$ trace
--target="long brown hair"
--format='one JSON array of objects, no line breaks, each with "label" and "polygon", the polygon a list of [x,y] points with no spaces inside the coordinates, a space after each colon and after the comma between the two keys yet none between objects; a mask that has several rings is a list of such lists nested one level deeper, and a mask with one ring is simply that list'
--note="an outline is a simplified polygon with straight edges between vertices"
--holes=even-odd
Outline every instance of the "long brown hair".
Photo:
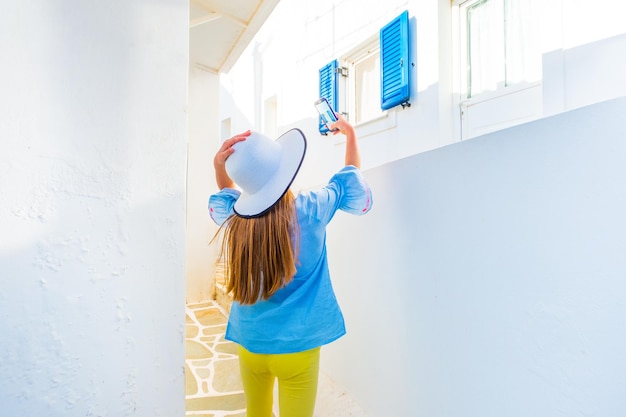
[{"label": "long brown hair", "polygon": [[221,257],[225,264],[227,283],[227,291],[232,294],[233,299],[242,304],[253,304],[261,299],[266,300],[291,281],[296,272],[296,265],[299,231],[296,216],[294,197],[290,189],[271,209],[260,217],[248,218],[233,215],[223,225],[224,234],[220,252]]}]

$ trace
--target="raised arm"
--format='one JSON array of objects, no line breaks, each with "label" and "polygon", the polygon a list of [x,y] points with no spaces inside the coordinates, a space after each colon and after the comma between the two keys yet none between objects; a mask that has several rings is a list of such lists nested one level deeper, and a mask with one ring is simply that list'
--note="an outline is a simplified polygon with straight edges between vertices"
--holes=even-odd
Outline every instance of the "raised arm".
[{"label": "raised arm", "polygon": [[223,142],[222,145],[214,157],[215,176],[217,185],[220,190],[224,188],[234,188],[235,185],[231,178],[229,177],[225,167],[225,163],[229,156],[235,151],[232,147],[234,144],[244,140],[251,134],[251,131],[247,131],[237,135]]},{"label": "raised arm", "polygon": [[337,116],[339,120],[328,127],[331,129],[340,129],[332,134],[343,133],[346,137],[345,162],[345,166],[352,165],[360,169],[361,160],[360,162],[360,154],[358,144],[354,127],[341,115],[339,113]]}]

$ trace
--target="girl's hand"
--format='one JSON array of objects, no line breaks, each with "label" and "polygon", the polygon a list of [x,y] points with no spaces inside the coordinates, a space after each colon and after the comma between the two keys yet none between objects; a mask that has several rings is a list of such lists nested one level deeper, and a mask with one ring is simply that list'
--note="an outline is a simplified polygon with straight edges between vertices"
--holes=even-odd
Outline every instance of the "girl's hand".
[{"label": "girl's hand", "polygon": [[234,152],[233,145],[239,142],[246,140],[251,133],[250,129],[248,131],[241,133],[230,138],[224,141],[214,157],[214,166],[223,166],[230,155]]},{"label": "girl's hand", "polygon": [[246,140],[251,133],[249,129],[248,131],[244,132],[224,141],[214,157],[214,163],[216,182],[219,188],[219,189],[228,188],[234,188],[235,184],[228,175],[225,167],[225,163],[229,156],[234,152],[233,145],[239,142]]},{"label": "girl's hand", "polygon": [[339,129],[333,132],[334,135],[341,133],[347,136],[350,134],[354,134],[354,129],[352,125],[340,114],[336,114],[338,120],[328,126],[330,130]]}]

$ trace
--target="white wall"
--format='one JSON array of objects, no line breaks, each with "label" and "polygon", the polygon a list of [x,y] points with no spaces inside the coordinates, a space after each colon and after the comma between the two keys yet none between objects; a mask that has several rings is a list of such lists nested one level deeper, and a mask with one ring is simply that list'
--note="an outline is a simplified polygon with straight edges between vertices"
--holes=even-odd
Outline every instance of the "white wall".
[{"label": "white wall", "polygon": [[142,1],[129,2],[9,2],[4,4],[0,27],[0,48],[4,56],[0,74],[0,190],[0,335],[0,402],[3,415],[20,416],[180,416],[184,414],[184,238],[188,40],[188,2],[180,0]]},{"label": "white wall", "polygon": [[365,217],[342,216],[335,219],[328,230],[328,247],[334,285],[347,322],[348,336],[323,349],[323,368],[346,389],[372,417],[393,415],[443,417],[593,415],[615,417],[626,415],[626,320],[626,235],[626,193],[622,184],[626,183],[626,128],[623,122],[626,98],[566,113],[397,161],[364,173],[373,190],[374,207]]},{"label": "white wall", "polygon": [[189,146],[187,170],[187,205],[186,222],[187,226],[186,239],[187,246],[186,293],[187,302],[200,302],[213,299],[215,292],[215,258],[217,254],[217,245],[208,245],[217,230],[208,213],[208,196],[217,190],[212,160],[219,143],[218,104],[219,92],[219,76],[191,66],[190,70],[189,87]]},{"label": "white wall", "polygon": [[626,84],[623,77],[626,72],[626,34],[621,34],[574,47],[547,52],[543,57],[543,115],[550,115],[577,108],[594,103],[625,96],[626,92]]},{"label": "white wall", "polygon": [[[233,133],[251,128],[262,130],[262,104],[270,97],[276,97],[277,109],[277,124],[281,133],[294,126],[302,129],[309,139],[308,154],[297,180],[297,187],[325,182],[343,160],[343,146],[340,140],[320,135],[317,129],[318,119],[313,103],[319,95],[319,69],[332,60],[340,57],[371,37],[379,35],[379,29],[408,8],[412,17],[411,26],[417,44],[412,47],[421,53],[412,70],[415,77],[413,106],[404,110],[396,108],[388,113],[397,128],[362,138],[361,148],[369,157],[364,162],[368,168],[415,153],[450,143],[449,135],[439,136],[438,100],[440,92],[436,82],[439,76],[438,55],[438,6],[436,2],[399,0],[382,2],[362,0],[306,2],[291,0],[281,0],[253,41],[229,73],[221,76],[223,89],[220,99],[220,119],[232,118]],[[415,134],[422,139],[416,142]]]},{"label": "white wall", "polygon": [[[460,68],[454,45],[458,32],[453,27],[455,20],[450,2],[430,0],[363,1],[359,0],[327,0],[311,3],[294,0],[282,0],[230,72],[221,76],[220,120],[231,118],[233,133],[251,128],[263,130],[263,103],[269,98],[276,97],[277,123],[280,133],[294,126],[302,129],[309,139],[308,156],[296,185],[306,186],[326,181],[343,157],[342,142],[317,133],[317,115],[311,103],[318,94],[318,69],[333,59],[342,56],[378,32],[380,28],[404,10],[409,11],[413,43],[412,104],[410,108],[394,108],[387,115],[394,127],[371,135],[360,134],[364,168],[370,168],[460,141],[460,115],[458,104]],[[619,0],[599,0],[590,7],[586,2],[549,0],[540,3],[541,15],[538,30],[541,34],[541,47],[544,54],[543,83],[535,88],[529,98],[525,96],[527,89],[511,95],[494,106],[497,114],[510,112],[512,118],[521,117],[517,122],[550,115],[626,94],[620,78],[626,69],[626,58],[622,52],[625,29],[619,12],[623,6]],[[494,114],[494,108],[480,112],[484,119]],[[478,127],[490,120],[473,120]],[[525,101],[537,107],[524,109]],[[513,106],[518,106],[519,116],[512,110]],[[364,134],[366,127],[357,130]],[[496,125],[510,124],[510,120]]]},{"label": "white wall", "polygon": [[396,127],[360,138],[363,166],[374,190],[374,210],[364,218],[338,216],[329,231],[329,253],[336,288],[348,322],[348,336],[323,349],[323,367],[373,416],[483,416],[623,415],[626,407],[620,396],[624,389],[624,308],[624,237],[613,232],[624,229],[625,196],[620,188],[626,177],[623,166],[624,100],[568,113],[563,112],[626,95],[621,77],[626,68],[623,50],[625,30],[618,0],[602,0],[593,4],[555,0],[542,2],[542,46],[545,52],[541,96],[542,117],[552,117],[460,143],[458,112],[451,98],[456,93],[450,2],[429,0],[387,2],[329,1],[304,4],[295,0],[282,0],[234,69],[221,79],[220,120],[231,117],[233,133],[251,128],[262,129],[259,104],[276,95],[279,131],[298,126],[309,138],[307,156],[295,187],[308,187],[325,182],[343,161],[343,142],[317,134],[317,116],[311,103],[318,93],[318,68],[364,41],[403,10],[408,8],[416,44],[412,107],[390,111]]}]

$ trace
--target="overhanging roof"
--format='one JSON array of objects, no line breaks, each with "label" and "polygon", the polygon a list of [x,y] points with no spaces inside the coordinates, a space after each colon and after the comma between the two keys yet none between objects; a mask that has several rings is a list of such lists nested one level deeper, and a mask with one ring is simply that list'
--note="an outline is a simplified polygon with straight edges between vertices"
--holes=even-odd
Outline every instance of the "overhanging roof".
[{"label": "overhanging roof", "polygon": [[190,0],[190,59],[192,64],[214,73],[228,72],[273,10],[279,0]]}]

